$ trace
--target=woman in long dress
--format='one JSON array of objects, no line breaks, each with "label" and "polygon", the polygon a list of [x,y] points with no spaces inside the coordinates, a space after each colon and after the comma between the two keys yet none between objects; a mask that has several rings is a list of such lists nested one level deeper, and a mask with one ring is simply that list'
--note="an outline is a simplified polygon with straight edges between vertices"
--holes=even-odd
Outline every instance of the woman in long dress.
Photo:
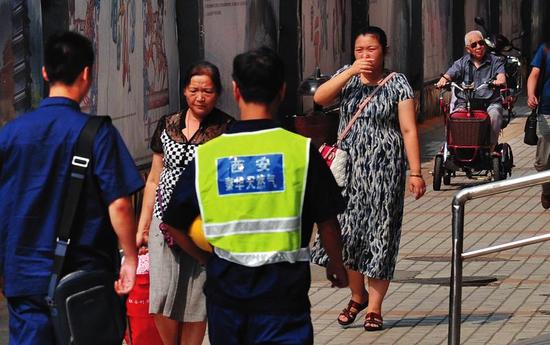
[{"label": "woman in long dress", "polygon": [[[412,88],[403,74],[397,73],[386,82],[370,101],[341,144],[341,148],[348,152],[347,181],[343,194],[347,201],[347,208],[338,218],[341,225],[344,245],[343,258],[347,269],[351,298],[347,306],[338,317],[338,323],[344,327],[351,325],[360,311],[367,308],[364,328],[369,331],[383,329],[382,303],[394,273],[400,240],[406,178],[406,156],[410,170],[408,182],[409,189],[418,200],[425,192],[425,183],[422,176]],[[389,73],[384,67],[384,57],[387,51],[387,39],[383,30],[377,27],[366,27],[356,36],[354,49],[355,63],[343,67],[328,81],[320,86],[314,97],[315,102],[327,106],[340,96],[340,118],[339,133],[343,130],[357,110],[359,105]],[[328,258],[317,240],[312,251],[312,262],[326,266]],[[365,275],[368,280],[368,293],[365,287]]]}]

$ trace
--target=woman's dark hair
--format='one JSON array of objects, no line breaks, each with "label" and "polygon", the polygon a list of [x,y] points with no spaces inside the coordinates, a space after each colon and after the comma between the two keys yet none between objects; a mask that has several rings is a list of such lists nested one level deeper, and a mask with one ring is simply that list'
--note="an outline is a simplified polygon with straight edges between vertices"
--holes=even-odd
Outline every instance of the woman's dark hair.
[{"label": "woman's dark hair", "polygon": [[384,55],[386,54],[388,49],[387,42],[387,38],[386,34],[382,28],[375,26],[366,26],[364,27],[363,27],[357,31],[354,37],[354,42],[359,36],[364,35],[372,35],[376,37],[382,47]]},{"label": "woman's dark hair", "polygon": [[241,94],[245,102],[254,103],[269,104],[274,100],[284,83],[284,66],[283,62],[276,52],[269,48],[265,47],[261,48],[237,55],[233,61],[233,71],[232,75],[233,79],[239,88]]},{"label": "woman's dark hair", "polygon": [[188,68],[184,77],[183,84],[185,89],[189,85],[192,77],[195,76],[200,76],[204,75],[209,76],[213,83],[215,88],[216,93],[219,95],[222,93],[222,87],[220,75],[219,70],[217,66],[207,61],[202,61],[195,63]]},{"label": "woman's dark hair", "polygon": [[44,56],[44,65],[50,84],[57,82],[61,82],[67,85],[72,85],[75,81],[79,74],[83,71],[85,67],[92,67],[94,62],[94,53],[92,44],[89,39],[75,32],[65,31],[66,32],[56,33],[49,37],[45,45]]}]

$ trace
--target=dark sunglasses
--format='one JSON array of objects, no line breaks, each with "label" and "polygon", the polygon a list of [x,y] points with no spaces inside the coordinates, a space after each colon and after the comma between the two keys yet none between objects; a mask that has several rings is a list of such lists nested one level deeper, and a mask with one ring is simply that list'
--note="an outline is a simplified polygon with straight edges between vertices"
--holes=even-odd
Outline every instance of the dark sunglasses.
[{"label": "dark sunglasses", "polygon": [[485,41],[483,40],[479,40],[479,41],[471,43],[469,46],[470,48],[475,49],[478,45],[483,46],[485,46]]}]

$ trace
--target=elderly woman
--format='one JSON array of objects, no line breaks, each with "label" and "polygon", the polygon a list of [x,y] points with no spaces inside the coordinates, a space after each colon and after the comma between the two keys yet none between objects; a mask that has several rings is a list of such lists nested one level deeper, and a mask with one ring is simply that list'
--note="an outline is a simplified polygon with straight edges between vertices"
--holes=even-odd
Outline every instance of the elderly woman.
[{"label": "elderly woman", "polygon": [[[402,222],[406,173],[405,151],[410,169],[408,185],[415,198],[419,198],[425,193],[425,184],[421,172],[419,148],[414,107],[413,92],[404,75],[397,73],[386,82],[365,107],[341,145],[350,155],[347,168],[347,183],[343,193],[347,201],[347,208],[338,218],[342,228],[343,244],[343,259],[347,269],[351,298],[347,306],[338,317],[338,323],[344,327],[351,325],[360,311],[367,308],[364,328],[369,331],[383,329],[382,302],[393,276],[398,252]],[[387,51],[387,39],[383,30],[377,27],[366,27],[356,36],[354,49],[355,61],[351,66],[344,66],[328,81],[321,86],[314,95],[314,101],[322,105],[328,105],[340,96],[340,117],[339,133],[343,130],[355,113],[360,103],[372,93],[389,72],[384,69],[384,57]],[[326,266],[328,258],[317,239],[312,252],[312,261]],[[368,293],[365,287],[365,275],[368,280]]]},{"label": "elderly woman", "polygon": [[142,209],[138,227],[138,246],[148,243],[150,258],[150,313],[154,314],[155,323],[164,345],[183,344],[202,344],[206,327],[205,297],[202,292],[205,276],[204,270],[198,262],[175,245],[168,233],[164,234],[159,228],[164,211],[169,202],[174,187],[183,171],[193,159],[197,146],[223,133],[234,119],[214,106],[222,90],[218,68],[209,62],[200,62],[190,67],[184,79],[184,91],[187,107],[179,112],[161,117],[151,140],[151,148],[154,153],[150,172],[148,176],[144,193]]}]

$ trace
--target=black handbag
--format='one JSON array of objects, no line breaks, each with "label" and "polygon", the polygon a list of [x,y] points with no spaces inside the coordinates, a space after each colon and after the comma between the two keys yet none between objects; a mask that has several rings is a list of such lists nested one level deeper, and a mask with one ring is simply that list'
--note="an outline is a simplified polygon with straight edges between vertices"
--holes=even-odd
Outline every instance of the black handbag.
[{"label": "black handbag", "polygon": [[537,145],[538,141],[537,128],[538,116],[536,108],[534,111],[533,109],[531,113],[527,118],[525,123],[524,132],[524,140],[523,140],[525,144],[533,146],[533,145]]},{"label": "black handbag", "polygon": [[88,121],[80,133],[71,163],[69,183],[64,202],[59,227],[53,267],[46,302],[48,303],[57,345],[90,345],[94,344],[121,345],[126,325],[126,314],[124,300],[116,294],[114,288],[115,274],[106,270],[84,271],[76,271],[68,274],[59,280],[62,270],[67,248],[70,244],[70,233],[83,186],[88,173],[88,167],[92,160],[92,148],[94,139],[99,128],[103,122],[111,120],[107,117],[93,116]]}]

